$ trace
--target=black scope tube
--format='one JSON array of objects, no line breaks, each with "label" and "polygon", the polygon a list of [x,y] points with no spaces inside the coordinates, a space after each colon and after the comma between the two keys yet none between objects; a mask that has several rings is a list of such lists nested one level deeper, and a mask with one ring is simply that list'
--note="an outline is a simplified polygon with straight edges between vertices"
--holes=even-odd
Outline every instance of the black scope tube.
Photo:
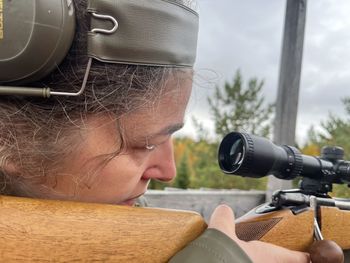
[{"label": "black scope tube", "polygon": [[233,174],[249,177],[258,178],[269,175],[273,175],[281,179],[292,179],[298,176],[308,177],[317,179],[321,176],[334,174],[334,168],[332,162],[316,157],[301,154],[297,148],[286,145],[279,146],[274,144],[266,138],[256,136],[245,133],[232,132],[225,136],[219,147],[218,159],[220,168],[224,173]]}]

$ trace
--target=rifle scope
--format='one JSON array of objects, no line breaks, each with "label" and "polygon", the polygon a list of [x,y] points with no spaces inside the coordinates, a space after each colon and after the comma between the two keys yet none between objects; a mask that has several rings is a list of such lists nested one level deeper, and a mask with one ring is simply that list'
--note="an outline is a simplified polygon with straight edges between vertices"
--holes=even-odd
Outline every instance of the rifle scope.
[{"label": "rifle scope", "polygon": [[330,183],[350,183],[350,162],[343,160],[344,152],[342,148],[338,147],[323,147],[321,157],[310,156],[301,154],[297,148],[286,145],[278,146],[265,138],[252,135],[245,133],[233,132],[226,135],[223,139],[219,147],[218,159],[221,170],[225,173],[230,174],[234,174],[247,177],[259,178],[269,175],[273,175],[278,178],[287,180],[300,176],[318,180],[326,181]]}]

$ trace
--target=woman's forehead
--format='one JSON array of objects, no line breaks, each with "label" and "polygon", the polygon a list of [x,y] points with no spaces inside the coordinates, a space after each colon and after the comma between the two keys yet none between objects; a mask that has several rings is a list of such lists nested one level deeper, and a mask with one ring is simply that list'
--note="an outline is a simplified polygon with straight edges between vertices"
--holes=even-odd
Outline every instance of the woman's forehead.
[{"label": "woman's forehead", "polygon": [[[183,126],[186,109],[191,92],[192,86],[190,82],[180,88],[177,88],[168,92],[164,92],[156,101],[145,104],[136,111],[123,116],[121,120],[127,134],[134,133],[145,133],[154,135],[163,134],[170,134],[179,129]],[[133,135],[137,137],[137,134]]]}]

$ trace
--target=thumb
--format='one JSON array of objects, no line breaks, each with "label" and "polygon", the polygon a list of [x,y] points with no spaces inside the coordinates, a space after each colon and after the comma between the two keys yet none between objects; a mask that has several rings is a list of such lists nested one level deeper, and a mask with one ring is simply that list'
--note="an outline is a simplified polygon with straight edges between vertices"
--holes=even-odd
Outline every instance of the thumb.
[{"label": "thumb", "polygon": [[233,211],[228,205],[222,204],[217,207],[216,208],[212,214],[208,225],[208,228],[213,228],[218,230],[222,232],[231,238],[235,240],[237,240],[238,239],[235,233],[235,222],[234,224],[235,219]]}]

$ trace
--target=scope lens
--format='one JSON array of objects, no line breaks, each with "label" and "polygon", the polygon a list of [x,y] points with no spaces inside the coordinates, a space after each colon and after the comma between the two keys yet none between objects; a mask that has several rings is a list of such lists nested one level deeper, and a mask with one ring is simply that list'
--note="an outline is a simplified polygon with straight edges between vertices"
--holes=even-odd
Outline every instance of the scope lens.
[{"label": "scope lens", "polygon": [[230,162],[233,167],[233,169],[235,169],[242,163],[244,154],[244,149],[242,139],[238,139],[240,140],[235,141],[232,146],[230,150],[229,157]]},{"label": "scope lens", "polygon": [[244,140],[239,133],[231,133],[226,136],[220,146],[219,151],[219,164],[222,170],[227,173],[234,173],[241,166],[244,159],[245,153],[245,147]]}]

